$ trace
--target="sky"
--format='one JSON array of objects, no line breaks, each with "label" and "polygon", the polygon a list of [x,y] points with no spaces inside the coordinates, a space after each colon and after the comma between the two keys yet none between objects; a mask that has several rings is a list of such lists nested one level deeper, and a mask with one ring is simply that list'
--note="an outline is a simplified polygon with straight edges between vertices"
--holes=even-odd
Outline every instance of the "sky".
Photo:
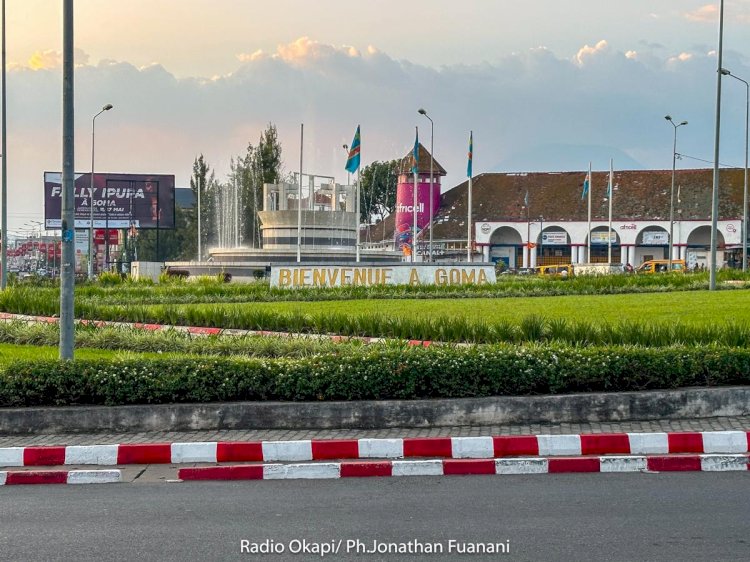
[{"label": "sky", "polygon": [[[362,126],[362,163],[403,157],[414,142],[414,126],[419,126],[420,140],[429,147],[430,123],[416,111],[423,106],[434,121],[435,158],[449,171],[443,185],[450,188],[464,180],[469,132],[474,131],[474,173],[579,170],[608,168],[612,156],[615,168],[671,168],[673,128],[663,118],[667,113],[690,124],[679,130],[678,167],[709,167],[713,153],[718,5],[701,0],[537,0],[519,3],[508,0],[373,0],[357,3],[339,0],[253,2],[245,0],[132,0],[126,3],[80,0],[75,1],[76,74],[75,78],[76,168],[83,173],[91,168],[91,119],[106,102],[115,106],[96,121],[96,171],[175,174],[178,186],[188,186],[193,158],[203,153],[220,181],[227,177],[231,157],[242,154],[270,121],[278,126],[286,171],[299,169],[299,126],[305,124],[304,171],[345,179],[343,143],[350,143],[357,124]],[[43,217],[42,172],[61,170],[62,100],[62,3],[58,0],[7,1],[8,211],[11,231]],[[750,0],[726,0],[724,67],[750,81]],[[736,166],[744,164],[745,87],[740,82],[724,78],[721,163]]]}]

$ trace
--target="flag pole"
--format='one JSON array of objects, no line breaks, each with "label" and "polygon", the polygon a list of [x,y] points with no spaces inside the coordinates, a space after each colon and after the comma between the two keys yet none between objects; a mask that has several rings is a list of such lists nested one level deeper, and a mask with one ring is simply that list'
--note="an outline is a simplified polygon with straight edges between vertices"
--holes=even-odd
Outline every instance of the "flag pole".
[{"label": "flag pole", "polygon": [[472,192],[473,184],[472,186],[473,166],[473,131],[470,131],[470,138],[469,161],[468,175],[467,214],[467,262],[471,262],[471,245],[472,235],[471,231],[472,225]]},{"label": "flag pole", "polygon": [[360,201],[361,179],[362,171],[360,166],[357,171],[356,198],[356,220],[355,224],[356,228],[356,262],[359,263],[360,261],[360,245],[361,241],[360,214]]},{"label": "flag pole", "polygon": [[588,258],[587,263],[591,263],[591,232],[592,210],[592,200],[591,196],[592,188],[592,172],[591,161],[589,164],[588,181],[589,179],[588,192]]},{"label": "flag pole", "polygon": [[415,161],[413,170],[414,174],[413,199],[413,226],[412,239],[411,258],[411,262],[415,263],[415,256],[417,249],[417,200],[418,178],[418,152],[419,148],[418,141],[418,126],[415,127],[416,131],[415,154],[413,156]]},{"label": "flag pole", "polygon": [[303,156],[304,123],[300,125],[300,169],[299,176],[298,197],[297,228],[297,263],[301,263],[301,247],[302,243],[301,239],[302,209],[302,186]]},{"label": "flag pole", "polygon": [[612,229],[612,220],[613,198],[613,191],[614,187],[613,178],[613,160],[611,157],[610,162],[609,191],[608,204],[609,202],[609,221],[608,244],[608,263],[611,267],[612,259],[612,241],[611,237]]}]

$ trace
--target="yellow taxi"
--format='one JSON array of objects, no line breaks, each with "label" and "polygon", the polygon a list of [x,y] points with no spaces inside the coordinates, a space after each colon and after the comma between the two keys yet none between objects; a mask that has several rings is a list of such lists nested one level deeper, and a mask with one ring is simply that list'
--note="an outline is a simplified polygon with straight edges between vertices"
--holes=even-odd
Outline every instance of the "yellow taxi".
[{"label": "yellow taxi", "polygon": [[[635,272],[644,274],[667,273],[670,269],[670,260],[664,259],[659,260],[649,260],[640,265]],[[686,265],[684,260],[671,260],[671,271],[684,273],[686,270]]]},{"label": "yellow taxi", "polygon": [[568,277],[572,277],[573,273],[572,265],[568,264],[564,265],[554,265],[538,266],[534,269],[537,275],[545,276]]}]

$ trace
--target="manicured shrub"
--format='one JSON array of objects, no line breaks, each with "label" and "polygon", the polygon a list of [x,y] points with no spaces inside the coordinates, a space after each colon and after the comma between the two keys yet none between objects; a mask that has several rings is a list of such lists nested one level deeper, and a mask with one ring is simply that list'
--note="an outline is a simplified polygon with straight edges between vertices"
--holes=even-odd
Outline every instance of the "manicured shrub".
[{"label": "manicured shrub", "polygon": [[0,406],[80,405],[89,404],[105,405],[256,400],[311,401],[336,400],[453,398],[510,395],[556,394],[574,392],[650,390],[682,387],[750,384],[750,350],[710,346],[706,348],[679,347],[657,348],[621,347],[516,346],[496,345],[464,347],[437,346],[428,348],[386,347],[367,347],[345,354],[323,354],[297,359],[234,359],[228,358],[91,361],[20,361],[10,364],[0,375]]}]

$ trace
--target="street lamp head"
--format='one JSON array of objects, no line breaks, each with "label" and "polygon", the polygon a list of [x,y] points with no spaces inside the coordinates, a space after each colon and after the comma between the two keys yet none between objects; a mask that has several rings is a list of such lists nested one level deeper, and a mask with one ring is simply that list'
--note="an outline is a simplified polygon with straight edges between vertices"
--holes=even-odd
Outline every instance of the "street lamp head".
[{"label": "street lamp head", "polygon": [[721,70],[720,68],[720,73],[725,76],[730,75],[731,75],[731,71],[727,69],[723,68]]},{"label": "street lamp head", "polygon": [[672,122],[672,118],[671,115],[666,115],[664,118],[668,121]]},{"label": "street lamp head", "polygon": [[682,121],[679,125],[679,126],[688,125],[688,121]]},{"label": "street lamp head", "polygon": [[103,106],[102,110],[104,111],[108,111],[114,108],[112,104],[107,104]]},{"label": "street lamp head", "polygon": [[427,114],[426,110],[422,108],[421,107],[418,111],[419,114],[424,115],[426,116]]}]

